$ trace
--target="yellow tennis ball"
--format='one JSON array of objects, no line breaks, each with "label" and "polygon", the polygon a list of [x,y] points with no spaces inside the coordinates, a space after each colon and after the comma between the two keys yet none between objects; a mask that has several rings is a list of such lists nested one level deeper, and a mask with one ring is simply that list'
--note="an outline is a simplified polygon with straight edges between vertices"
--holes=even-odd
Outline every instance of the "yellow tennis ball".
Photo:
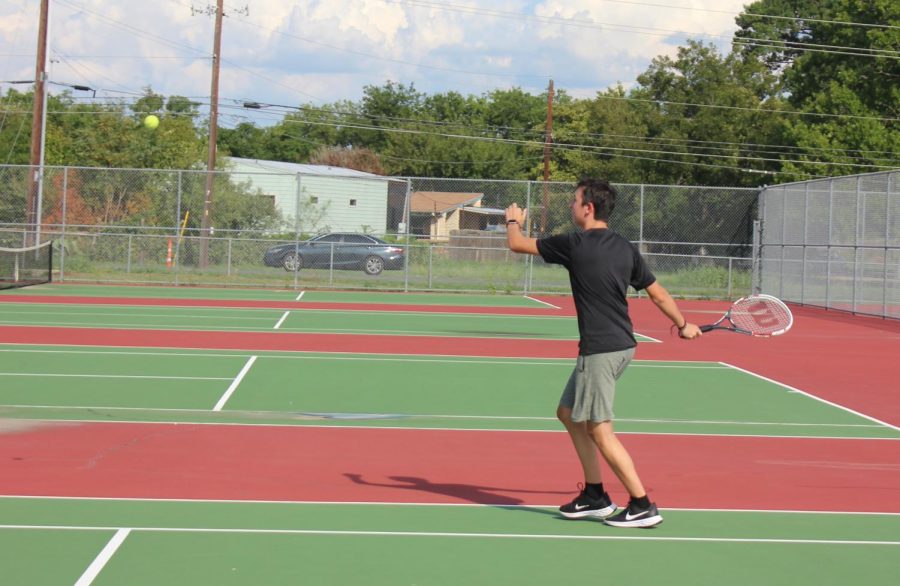
[{"label": "yellow tennis ball", "polygon": [[155,115],[152,114],[145,117],[143,123],[145,127],[152,130],[158,127],[160,122],[159,118]]}]

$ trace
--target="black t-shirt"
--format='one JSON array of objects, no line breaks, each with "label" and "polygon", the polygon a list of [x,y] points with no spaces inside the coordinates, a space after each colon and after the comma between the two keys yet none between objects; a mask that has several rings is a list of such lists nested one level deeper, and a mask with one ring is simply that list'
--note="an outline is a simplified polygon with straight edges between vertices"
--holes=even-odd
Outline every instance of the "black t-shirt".
[{"label": "black t-shirt", "polygon": [[552,236],[537,241],[537,248],[542,258],[549,263],[560,264],[568,269],[577,314],[580,337],[579,354],[586,355],[623,350],[636,346],[626,298],[629,284],[637,290],[644,289],[655,282],[655,278],[635,246],[622,236],[608,229],[592,229],[584,231]]}]

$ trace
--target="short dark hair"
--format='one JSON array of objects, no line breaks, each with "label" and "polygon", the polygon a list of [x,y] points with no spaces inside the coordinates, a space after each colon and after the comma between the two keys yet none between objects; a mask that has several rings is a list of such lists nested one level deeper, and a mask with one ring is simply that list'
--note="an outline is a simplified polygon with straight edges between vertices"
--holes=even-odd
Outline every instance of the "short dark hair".
[{"label": "short dark hair", "polygon": [[594,219],[598,220],[607,221],[615,208],[617,192],[607,181],[598,179],[584,178],[577,183],[576,190],[583,187],[582,198],[582,203],[586,204],[590,202],[594,204]]}]

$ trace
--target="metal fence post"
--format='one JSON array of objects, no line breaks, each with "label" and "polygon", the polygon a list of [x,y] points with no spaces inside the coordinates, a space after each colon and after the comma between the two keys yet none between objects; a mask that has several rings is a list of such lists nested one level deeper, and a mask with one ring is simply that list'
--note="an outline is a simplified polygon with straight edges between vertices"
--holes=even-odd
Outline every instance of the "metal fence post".
[{"label": "metal fence post", "polygon": [[182,198],[183,188],[182,184],[184,171],[178,171],[177,177],[178,177],[177,183],[176,202],[176,216],[174,224],[174,230],[176,237],[178,234],[178,228],[181,222],[181,214]]},{"label": "metal fence post", "polygon": [[335,243],[330,241],[330,249],[329,272],[329,286],[333,285],[334,275],[334,253]]},{"label": "metal fence post", "polygon": [[409,263],[411,251],[410,244],[410,233],[411,183],[411,179],[406,179],[406,196],[404,206],[405,240],[405,247],[407,252],[404,258],[404,292],[409,292]]},{"label": "metal fence post", "polygon": [[178,171],[177,191],[176,216],[173,230],[176,241],[174,264],[173,281],[176,287],[179,283],[178,279],[180,267],[180,255],[181,239],[179,232],[179,226],[181,222],[181,215],[183,192],[183,177],[184,171]]},{"label": "metal fence post", "polygon": [[432,274],[433,266],[433,246],[429,243],[427,247],[428,249],[428,268],[427,272],[428,278],[428,290],[432,289],[433,284],[432,280],[433,276]]},{"label": "metal fence post", "polygon": [[855,231],[854,252],[853,274],[852,285],[852,299],[851,304],[852,312],[856,313],[857,307],[857,284],[859,280],[859,255],[860,249],[859,245],[861,226],[861,213],[860,209],[861,205],[860,178],[856,177],[856,210],[857,214]]},{"label": "metal fence post", "polygon": [[299,279],[301,267],[298,263],[299,258],[299,241],[301,237],[300,209],[302,193],[302,174],[298,172],[296,175],[297,188],[296,186],[294,223],[294,230],[295,234],[294,240],[295,244],[294,249],[295,267],[293,278],[293,284],[294,290],[299,289]]},{"label": "metal fence post", "polygon": [[[524,262],[525,264],[523,288],[523,295],[526,296],[529,294],[531,280],[533,277],[533,260],[530,255],[522,255],[525,257]],[[526,185],[526,199],[525,208],[530,210],[531,192],[532,183],[530,180]],[[530,236],[531,217],[529,213],[526,219],[526,233]]]},{"label": "metal fence post", "polygon": [[644,216],[645,194],[645,185],[641,183],[640,188],[640,199],[639,203],[640,207],[639,216],[639,250],[642,254],[644,251]]},{"label": "metal fence post", "polygon": [[884,245],[884,256],[882,280],[882,317],[888,317],[888,261],[890,241],[891,212],[890,197],[892,187],[891,183],[892,175],[888,172],[887,177],[885,207],[885,222]]},{"label": "metal fence post", "polygon": [[232,246],[233,240],[230,236],[227,240],[227,257],[226,272],[226,276],[231,276],[232,258]]},{"label": "metal fence post", "polygon": [[762,265],[760,254],[761,256],[762,223],[759,219],[753,222],[751,270],[751,293],[762,293],[761,265]]},{"label": "metal fence post", "polygon": [[61,239],[62,243],[60,247],[60,268],[59,281],[62,282],[65,280],[66,242],[67,208],[68,176],[69,167],[63,167],[63,189],[61,207],[62,205],[62,215],[61,219],[62,227],[62,235]]},{"label": "metal fence post", "polygon": [[780,243],[781,253],[780,275],[779,282],[779,298],[784,298],[784,271],[785,259],[786,237],[785,233],[787,224],[786,219],[787,214],[786,214],[785,209],[787,205],[787,194],[784,188],[782,190],[782,215],[781,222],[782,226]]},{"label": "metal fence post", "polygon": [[126,274],[130,274],[131,270],[132,248],[133,239],[133,235],[129,233],[128,238],[127,254],[126,269]]},{"label": "metal fence post", "polygon": [[826,250],[826,276],[825,299],[825,307],[830,308],[831,261],[832,232],[833,224],[833,192],[834,184],[832,179],[828,179],[829,195],[829,206],[828,229],[828,234]]},{"label": "metal fence post", "polygon": [[808,181],[805,185],[804,198],[804,229],[802,247],[802,251],[803,255],[801,269],[801,282],[800,303],[805,304],[805,282],[807,265],[808,237],[809,203],[809,185]]}]

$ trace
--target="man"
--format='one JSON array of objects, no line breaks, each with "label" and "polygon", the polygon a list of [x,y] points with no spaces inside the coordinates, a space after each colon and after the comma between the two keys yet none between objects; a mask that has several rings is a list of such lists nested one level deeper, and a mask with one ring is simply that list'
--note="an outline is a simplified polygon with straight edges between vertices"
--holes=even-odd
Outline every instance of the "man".
[{"label": "man", "polygon": [[[560,507],[561,514],[568,518],[601,517],[607,525],[620,527],[651,527],[663,522],[657,506],[650,501],[629,454],[613,432],[613,401],[616,382],[632,359],[636,346],[626,298],[628,286],[645,291],[658,308],[671,320],[682,338],[691,339],[701,335],[698,326],[687,322],[670,294],[658,283],[634,245],[608,228],[608,220],[615,206],[617,192],[606,181],[586,179],[578,182],[571,205],[572,221],[581,231],[538,239],[528,238],[521,233],[527,211],[513,204],[506,210],[508,244],[511,251],[541,256],[548,263],[561,264],[568,269],[577,315],[580,338],[577,362],[560,400],[557,415],[569,434],[583,469],[585,482],[580,494],[571,502]],[[627,507],[614,516],[617,507],[603,488],[600,468],[595,447],[631,496]]]}]

